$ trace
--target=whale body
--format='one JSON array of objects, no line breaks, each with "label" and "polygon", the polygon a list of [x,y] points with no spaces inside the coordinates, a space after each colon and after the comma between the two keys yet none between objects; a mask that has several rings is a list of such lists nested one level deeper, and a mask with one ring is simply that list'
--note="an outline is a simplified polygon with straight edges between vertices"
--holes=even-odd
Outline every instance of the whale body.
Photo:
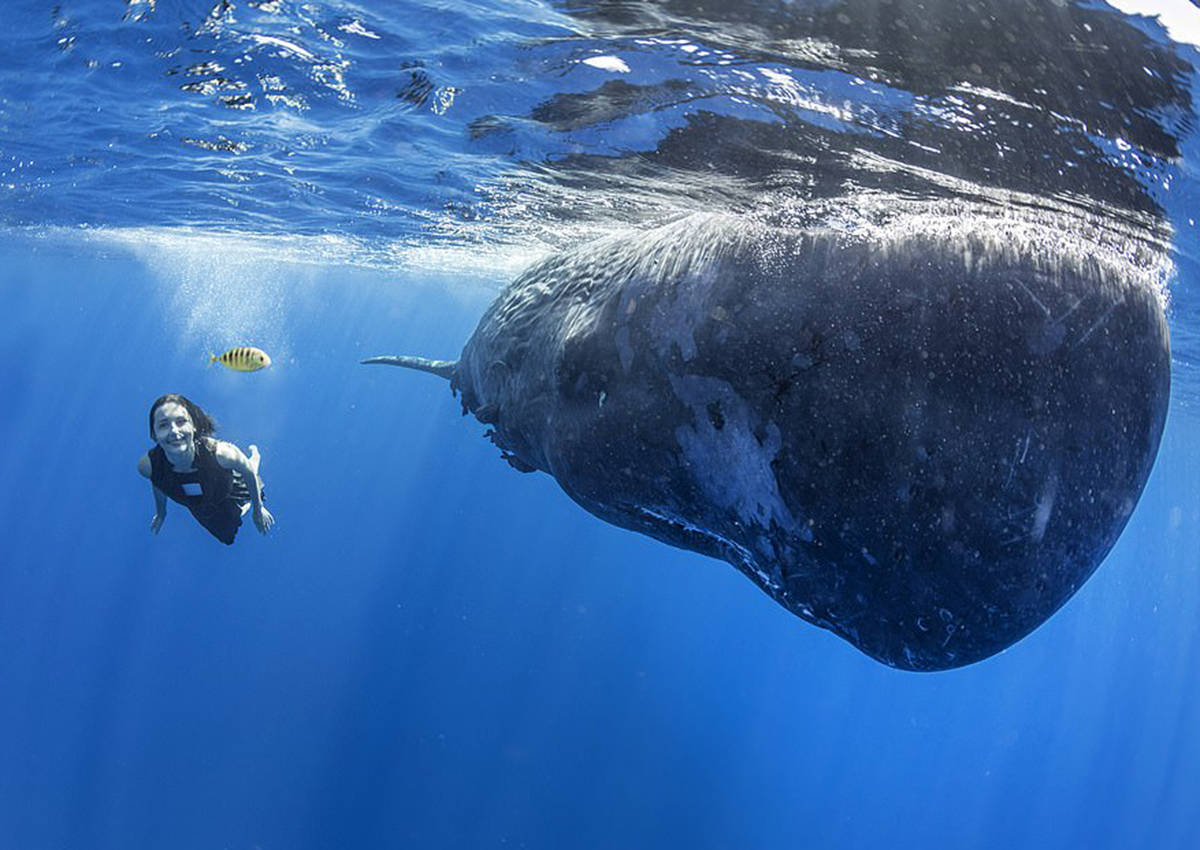
[{"label": "whale body", "polygon": [[550,473],[573,500],[603,520],[730,563],[789,611],[840,636],[884,664],[911,670],[941,670],[976,662],[1008,647],[1050,617],[1091,575],[1125,526],[1152,468],[1167,411],[1171,357],[1161,291],[1117,252],[1092,251],[1052,228],[1003,226],[967,216],[854,233],[823,226],[787,229],[725,215],[700,215],[640,234],[609,238],[552,256],[521,275],[490,306],[456,362],[384,356],[366,361],[425,369],[446,378],[513,467]]}]

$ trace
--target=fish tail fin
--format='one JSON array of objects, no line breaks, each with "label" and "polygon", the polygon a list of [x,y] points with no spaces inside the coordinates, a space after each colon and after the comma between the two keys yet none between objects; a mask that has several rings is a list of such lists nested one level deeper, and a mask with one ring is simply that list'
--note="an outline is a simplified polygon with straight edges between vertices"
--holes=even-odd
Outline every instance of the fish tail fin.
[{"label": "fish tail fin", "polygon": [[208,365],[210,366],[218,360],[218,356],[210,352],[209,353],[210,359]]},{"label": "fish tail fin", "polygon": [[360,362],[364,364],[378,364],[398,366],[431,373],[448,380],[453,380],[458,368],[458,361],[433,360],[421,357],[398,355],[386,355],[367,358]]}]

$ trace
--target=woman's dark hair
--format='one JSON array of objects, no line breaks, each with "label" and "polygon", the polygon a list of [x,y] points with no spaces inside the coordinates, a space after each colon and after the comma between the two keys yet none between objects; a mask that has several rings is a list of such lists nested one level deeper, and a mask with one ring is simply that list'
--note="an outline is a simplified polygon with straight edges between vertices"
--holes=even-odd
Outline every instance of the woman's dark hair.
[{"label": "woman's dark hair", "polygon": [[150,409],[149,416],[149,431],[151,439],[155,440],[154,419],[157,409],[165,404],[173,403],[182,405],[187,411],[193,423],[197,437],[213,435],[217,427],[216,422],[197,405],[183,395],[170,393],[162,396],[155,400]]}]

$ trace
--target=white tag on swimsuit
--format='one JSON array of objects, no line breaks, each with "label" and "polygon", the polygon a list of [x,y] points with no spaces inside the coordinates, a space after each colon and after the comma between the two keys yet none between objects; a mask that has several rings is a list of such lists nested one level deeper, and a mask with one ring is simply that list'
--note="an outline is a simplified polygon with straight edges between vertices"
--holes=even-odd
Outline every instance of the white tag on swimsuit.
[{"label": "white tag on swimsuit", "polygon": [[184,495],[189,496],[202,496],[202,489],[199,482],[183,482],[181,485]]}]

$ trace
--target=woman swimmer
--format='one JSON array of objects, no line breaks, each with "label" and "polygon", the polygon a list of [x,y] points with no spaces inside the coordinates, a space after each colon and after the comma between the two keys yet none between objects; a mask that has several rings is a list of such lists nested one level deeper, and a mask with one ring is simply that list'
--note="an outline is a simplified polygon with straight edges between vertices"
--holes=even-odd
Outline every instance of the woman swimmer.
[{"label": "woman swimmer", "polygon": [[151,481],[156,509],[150,528],[156,535],[164,520],[168,498],[188,508],[202,526],[224,543],[232,544],[245,512],[252,509],[255,526],[265,535],[275,521],[263,504],[263,485],[258,473],[261,458],[255,445],[250,446],[248,456],[231,443],[214,439],[215,423],[205,412],[184,396],[172,393],[160,397],[152,405],[149,416],[150,435],[157,445],[138,460],[138,472]]}]

